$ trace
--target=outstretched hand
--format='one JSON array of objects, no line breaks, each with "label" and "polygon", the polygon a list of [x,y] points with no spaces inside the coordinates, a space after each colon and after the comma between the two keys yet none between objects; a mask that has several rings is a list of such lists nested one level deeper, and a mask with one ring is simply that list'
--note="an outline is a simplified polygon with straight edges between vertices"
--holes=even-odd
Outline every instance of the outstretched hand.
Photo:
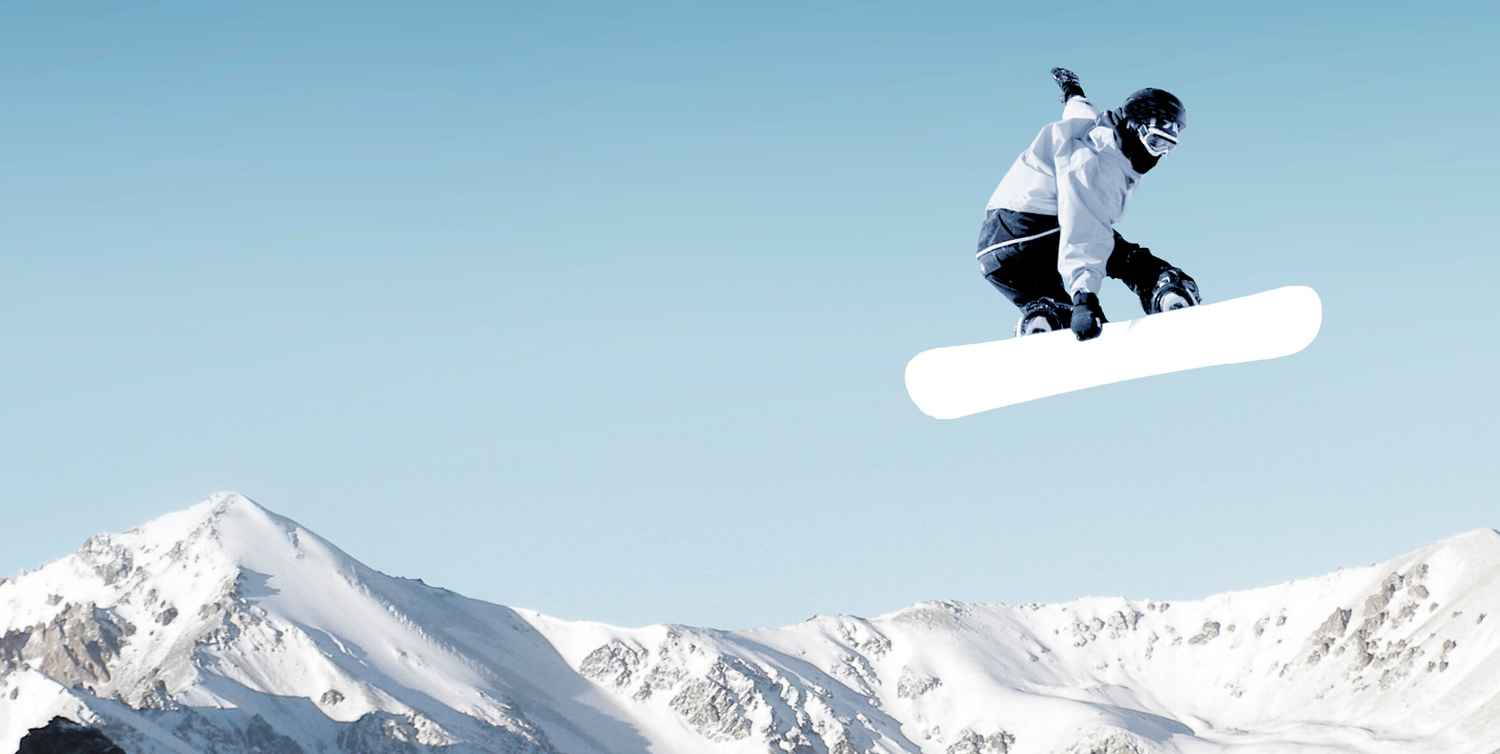
[{"label": "outstretched hand", "polygon": [[1108,321],[1105,316],[1096,294],[1080,291],[1073,296],[1072,303],[1071,329],[1078,341],[1090,340],[1098,337],[1102,332],[1102,325]]},{"label": "outstretched hand", "polygon": [[1073,96],[1085,96],[1076,74],[1066,68],[1056,67],[1050,72],[1054,80],[1063,91],[1058,100],[1065,103]]}]

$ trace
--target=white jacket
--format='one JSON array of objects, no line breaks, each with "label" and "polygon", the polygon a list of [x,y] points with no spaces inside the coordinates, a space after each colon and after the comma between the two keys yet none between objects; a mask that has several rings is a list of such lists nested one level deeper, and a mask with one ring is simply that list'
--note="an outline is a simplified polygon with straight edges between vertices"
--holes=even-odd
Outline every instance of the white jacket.
[{"label": "white jacket", "polygon": [[1071,296],[1081,291],[1098,293],[1104,279],[1106,264],[1114,247],[1113,225],[1121,219],[1141,175],[1135,171],[1119,147],[1111,115],[1101,119],[1098,110],[1086,98],[1074,96],[1067,101],[1061,121],[1047,125],[1011,167],[988,202],[988,209],[1000,208],[1029,213],[1058,216],[1060,228],[1058,269]]}]

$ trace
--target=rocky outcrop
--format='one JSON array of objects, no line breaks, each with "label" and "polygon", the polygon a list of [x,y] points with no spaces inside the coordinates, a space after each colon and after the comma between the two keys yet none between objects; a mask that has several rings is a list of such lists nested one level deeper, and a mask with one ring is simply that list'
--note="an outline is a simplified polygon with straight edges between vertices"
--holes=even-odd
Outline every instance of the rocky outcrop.
[{"label": "rocky outcrop", "polygon": [[942,684],[941,680],[935,677],[917,673],[908,667],[903,669],[897,685],[897,694],[899,698],[908,699],[915,699]]},{"label": "rocky outcrop", "polygon": [[1148,741],[1128,731],[1119,729],[1101,729],[1086,736],[1069,748],[1067,754],[1155,754],[1156,748]]},{"label": "rocky outcrop", "polygon": [[0,673],[26,667],[37,669],[65,686],[79,686],[93,690],[111,679],[110,663],[119,655],[125,638],[134,633],[134,627],[109,611],[100,609],[92,603],[68,605],[49,622],[18,630],[13,629],[0,636]]},{"label": "rocky outcrop", "polygon": [[579,671],[584,677],[615,688],[623,688],[630,685],[649,654],[643,647],[631,646],[619,641],[612,641],[590,653],[580,665]]},{"label": "rocky outcrop", "polygon": [[[579,674],[642,705],[662,705],[684,725],[712,743],[762,741],[770,750],[804,754],[856,754],[869,751],[876,737],[865,714],[841,715],[829,708],[830,686],[866,688],[868,682],[880,683],[874,670],[861,653],[844,652],[819,683],[785,674],[787,669],[730,654],[717,648],[717,633],[672,627],[657,645],[649,648],[634,642],[612,641],[589,652],[579,664]],[[879,654],[889,651],[889,639],[855,622],[839,622],[830,627],[840,643]]]},{"label": "rocky outcrop", "polygon": [[117,746],[99,730],[87,727],[61,717],[54,718],[44,727],[31,729],[21,741],[17,754],[126,754]]},{"label": "rocky outcrop", "polygon": [[1446,650],[1437,649],[1435,632],[1413,634],[1402,629],[1425,612],[1434,612],[1437,607],[1426,584],[1430,569],[1425,563],[1419,563],[1403,571],[1392,572],[1383,579],[1376,591],[1365,596],[1356,605],[1336,608],[1308,639],[1310,649],[1304,663],[1314,667],[1329,658],[1339,658],[1343,675],[1355,692],[1371,688],[1390,689],[1423,667],[1423,658],[1442,652],[1437,660],[1426,662],[1426,671],[1441,671]]},{"label": "rocky outcrop", "polygon": [[947,747],[944,754],[1008,754],[1016,740],[1014,736],[1003,731],[999,731],[985,736],[970,730],[965,729],[959,732],[956,741]]},{"label": "rocky outcrop", "polygon": [[688,725],[710,740],[723,741],[742,739],[751,735],[752,725],[747,712],[762,705],[754,680],[738,669],[719,662],[703,677],[688,680],[670,701],[670,707],[680,715]]}]

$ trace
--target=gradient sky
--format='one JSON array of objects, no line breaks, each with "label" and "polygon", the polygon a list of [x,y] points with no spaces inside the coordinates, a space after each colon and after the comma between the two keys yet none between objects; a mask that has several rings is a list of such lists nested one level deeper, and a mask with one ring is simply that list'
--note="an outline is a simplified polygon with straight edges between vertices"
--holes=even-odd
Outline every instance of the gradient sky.
[{"label": "gradient sky", "polygon": [[[1468,530],[1500,526],[1496,308],[1500,7],[1492,3],[857,3],[181,2],[0,0],[0,574],[35,567],[71,552],[92,532],[123,530],[226,489],[240,492],[318,532],[373,567],[504,604],[622,625],[673,622],[732,628],[789,624],[820,612],[874,616],[922,599],[1020,603],[1100,595],[1183,600],[1371,563]],[[1293,284],[1314,286],[1325,303],[1321,336],[1293,357],[1121,383],[944,423],[912,406],[901,379],[907,359],[928,348],[1008,337],[1016,312],[982,280],[972,256],[986,199],[1015,156],[1060,109],[1048,69],[1070,66],[1101,108],[1146,85],[1172,90],[1190,112],[1181,148],[1146,178],[1118,230],[1192,273],[1210,302]],[[1102,302],[1113,320],[1139,315],[1127,291],[1110,280]]]}]

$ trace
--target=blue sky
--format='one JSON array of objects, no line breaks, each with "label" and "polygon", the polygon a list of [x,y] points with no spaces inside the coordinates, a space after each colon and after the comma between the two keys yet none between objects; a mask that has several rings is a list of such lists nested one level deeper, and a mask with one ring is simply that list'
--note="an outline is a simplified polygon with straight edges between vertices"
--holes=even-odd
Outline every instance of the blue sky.
[{"label": "blue sky", "polygon": [[[955,3],[0,2],[0,508],[0,574],[37,566],[72,551],[91,532],[122,530],[225,489],[241,492],[319,532],[374,567],[506,604],[625,625],[675,621],[731,628],[786,624],[820,613],[879,614],[925,598],[1018,603],[1103,594],[1180,600],[1373,562],[1467,530],[1498,526],[1494,188],[1500,10],[1478,3],[1049,4]],[[924,417],[904,395],[903,366],[919,350],[1006,337],[1016,314],[979,276],[972,254],[986,199],[1015,156],[1060,110],[1048,68],[1068,65],[1103,108],[1145,85],[1174,91],[1190,111],[1182,147],[1145,180],[1118,230],[1192,273],[1211,302],[1290,284],[1312,285],[1324,298],[1323,332],[1301,355],[1103,387],[945,423]],[[1136,315],[1129,294],[1111,281],[1102,302],[1114,320]]]}]

